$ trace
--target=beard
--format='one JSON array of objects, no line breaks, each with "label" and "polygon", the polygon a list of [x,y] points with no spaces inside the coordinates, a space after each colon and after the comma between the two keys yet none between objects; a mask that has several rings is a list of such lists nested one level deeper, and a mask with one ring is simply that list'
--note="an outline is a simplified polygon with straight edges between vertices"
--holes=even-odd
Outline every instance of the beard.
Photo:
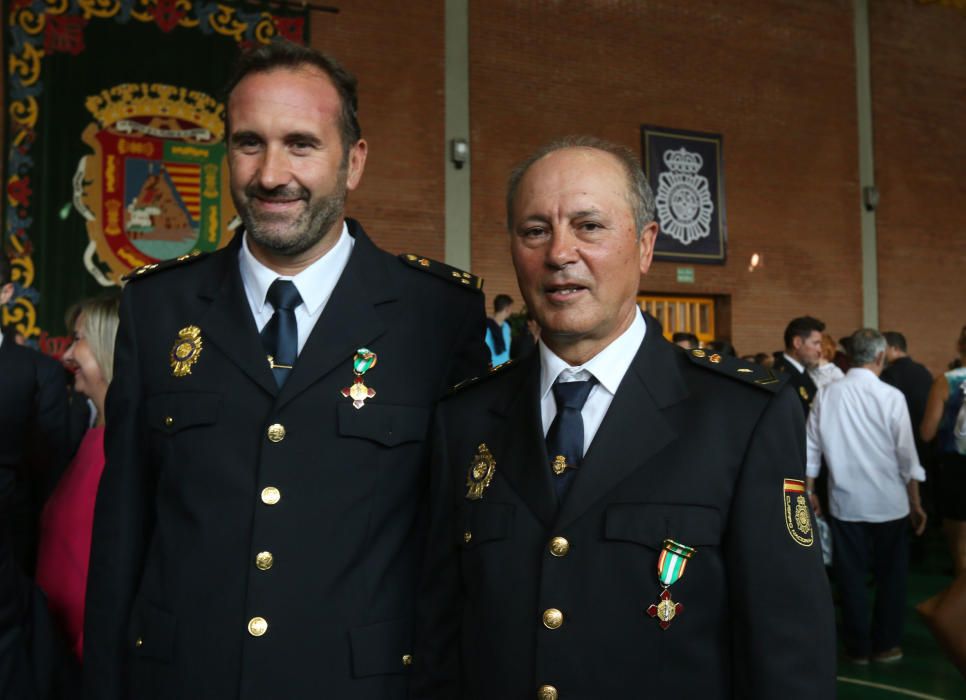
[{"label": "beard", "polygon": [[[327,194],[313,198],[306,188],[296,185],[267,191],[254,182],[245,187],[242,195],[232,194],[235,206],[249,236],[260,246],[280,256],[291,257],[299,255],[318,243],[343,215],[347,193],[346,181],[347,169],[341,168],[334,189]],[[283,201],[302,200],[306,205],[294,218],[291,214],[256,212],[251,203],[256,199],[271,201]]]}]

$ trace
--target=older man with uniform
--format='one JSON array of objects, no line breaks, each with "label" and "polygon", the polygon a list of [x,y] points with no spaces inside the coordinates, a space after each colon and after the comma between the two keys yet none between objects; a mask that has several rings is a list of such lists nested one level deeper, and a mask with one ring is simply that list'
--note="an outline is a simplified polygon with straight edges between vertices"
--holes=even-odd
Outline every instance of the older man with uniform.
[{"label": "older man with uniform", "polygon": [[330,58],[301,47],[277,43],[244,56],[228,93],[227,128],[231,192],[245,227],[224,251],[140,270],[124,292],[113,383],[107,401],[106,465],[97,501],[88,589],[84,670],[88,698],[346,698],[380,700],[406,697],[411,659],[415,589],[425,530],[422,512],[428,475],[426,435],[435,401],[455,380],[486,367],[483,301],[477,278],[418,256],[392,256],[375,247],[357,222],[344,218],[345,195],[359,185],[368,152],[356,117],[356,80]]},{"label": "older man with uniform", "polygon": [[820,700],[834,697],[834,631],[831,601],[804,489],[804,427],[795,393],[769,370],[699,349],[685,351],[664,340],[659,323],[639,310],[636,300],[641,275],[648,272],[657,233],[652,195],[634,155],[624,148],[584,136],[543,147],[511,175],[507,203],[511,253],[522,294],[542,329],[538,352],[456,392],[439,406],[433,437],[432,525],[420,607],[414,681],[414,698],[684,698],[762,700]]}]

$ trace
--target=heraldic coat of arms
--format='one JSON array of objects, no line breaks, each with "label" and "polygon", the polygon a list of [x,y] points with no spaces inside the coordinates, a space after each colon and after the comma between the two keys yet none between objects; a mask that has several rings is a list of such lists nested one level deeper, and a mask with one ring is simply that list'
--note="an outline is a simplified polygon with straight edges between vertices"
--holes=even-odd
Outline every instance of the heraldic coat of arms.
[{"label": "heraldic coat of arms", "polygon": [[223,106],[205,93],[166,84],[120,84],[87,98],[85,105],[96,121],[86,126],[81,138],[94,152],[81,158],[73,179],[73,205],[85,219],[90,242],[84,256],[86,267],[103,286],[115,284],[133,268],[189,254],[217,250],[228,243],[235,213],[230,199],[224,137]]}]

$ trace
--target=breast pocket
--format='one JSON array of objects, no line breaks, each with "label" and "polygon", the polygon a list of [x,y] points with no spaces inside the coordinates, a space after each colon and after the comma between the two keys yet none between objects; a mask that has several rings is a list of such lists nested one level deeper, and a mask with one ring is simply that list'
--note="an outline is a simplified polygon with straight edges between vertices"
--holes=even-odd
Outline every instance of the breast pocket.
[{"label": "breast pocket", "polygon": [[486,544],[506,539],[511,531],[514,512],[514,508],[512,504],[479,501],[472,503],[466,503],[463,510],[460,530],[456,533],[459,544],[466,550],[471,551]]},{"label": "breast pocket", "polygon": [[173,435],[189,429],[216,423],[220,413],[222,398],[220,394],[195,392],[170,392],[147,397],[146,406],[148,424],[154,430],[165,435]]},{"label": "breast pocket", "polygon": [[721,515],[717,509],[698,505],[619,503],[610,505],[605,514],[604,536],[606,540],[637,544],[656,550],[662,549],[664,540],[669,539],[691,547],[717,547],[721,541],[723,525]]},{"label": "breast pocket", "polygon": [[367,403],[360,409],[356,409],[350,402],[339,404],[338,421],[339,434],[346,437],[362,438],[386,447],[394,447],[408,443],[425,441],[431,415],[429,409],[421,406],[392,405]]}]

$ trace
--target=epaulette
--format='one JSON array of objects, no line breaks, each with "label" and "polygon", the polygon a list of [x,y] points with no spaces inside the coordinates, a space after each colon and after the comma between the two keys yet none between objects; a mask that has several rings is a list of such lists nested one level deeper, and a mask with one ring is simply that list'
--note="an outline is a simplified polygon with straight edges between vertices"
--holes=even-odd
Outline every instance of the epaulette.
[{"label": "epaulette", "polygon": [[483,279],[470,273],[434,260],[413,254],[399,254],[399,259],[409,266],[425,271],[464,287],[481,291],[483,286]]},{"label": "epaulette", "polygon": [[194,252],[170,259],[148,264],[134,269],[130,272],[122,277],[122,280],[126,282],[142,278],[153,273],[179,266],[202,258],[207,254],[200,251],[194,251]]},{"label": "epaulette", "polygon": [[773,392],[777,391],[787,378],[766,367],[731,356],[725,355],[702,349],[697,348],[684,351],[688,358],[695,364]]},{"label": "epaulette", "polygon": [[449,396],[458,393],[462,390],[485,381],[502,373],[507,369],[514,365],[514,360],[511,359],[494,367],[491,367],[487,373],[479,376],[466,379],[460,382],[451,388],[447,394]]}]

